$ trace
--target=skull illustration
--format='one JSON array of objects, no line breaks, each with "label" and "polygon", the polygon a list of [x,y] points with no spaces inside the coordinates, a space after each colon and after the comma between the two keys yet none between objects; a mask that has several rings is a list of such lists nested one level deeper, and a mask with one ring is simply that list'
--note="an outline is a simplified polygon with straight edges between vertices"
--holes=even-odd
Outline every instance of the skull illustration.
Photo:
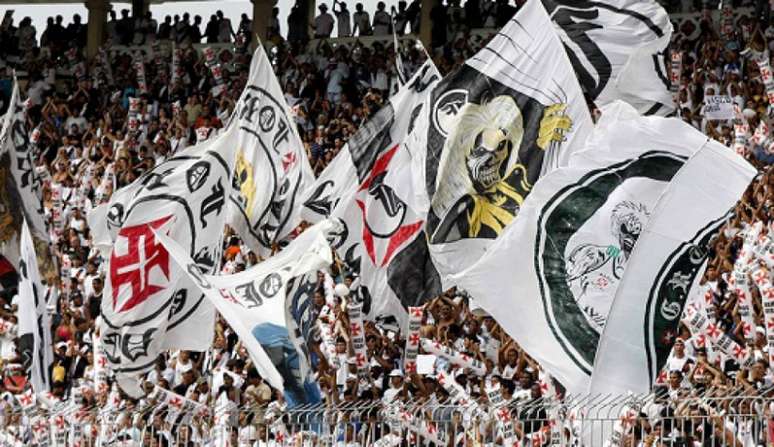
[{"label": "skull illustration", "polygon": [[625,201],[616,205],[613,210],[612,223],[612,231],[618,240],[620,247],[623,253],[626,260],[631,253],[637,240],[641,233],[645,222],[649,219],[649,213],[643,204],[639,204],[629,201]]},{"label": "skull illustration", "polygon": [[484,128],[476,135],[474,146],[468,155],[466,162],[469,175],[477,192],[482,193],[498,183],[506,175],[507,161],[513,146],[506,129],[498,128]]}]

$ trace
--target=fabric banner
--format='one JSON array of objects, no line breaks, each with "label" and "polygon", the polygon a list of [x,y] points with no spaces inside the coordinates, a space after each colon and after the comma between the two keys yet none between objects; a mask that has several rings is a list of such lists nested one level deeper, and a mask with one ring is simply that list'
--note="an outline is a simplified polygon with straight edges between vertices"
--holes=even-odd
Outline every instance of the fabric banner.
[{"label": "fabric banner", "polygon": [[[0,211],[0,243],[11,241],[11,236],[20,232],[22,220],[19,214],[26,220],[30,230],[35,238],[45,241],[49,239],[44,217],[44,212],[42,199],[43,189],[43,180],[35,168],[35,160],[37,156],[34,150],[34,145],[30,144],[26,119],[27,108],[20,95],[18,83],[15,77],[12,94],[0,133],[0,153],[7,154],[10,160],[9,167],[11,178],[5,178],[4,196],[9,196],[7,202],[9,207]],[[14,186],[9,188],[9,182]]]},{"label": "fabric banner", "polygon": [[516,217],[524,201],[541,175],[566,164],[573,153],[581,150],[592,128],[592,120],[570,63],[541,3],[529,0],[488,44],[459,68],[444,78],[432,92],[430,106],[417,127],[427,131],[412,147],[422,165],[417,170],[422,178],[415,187],[429,211],[426,226],[431,256],[445,285],[450,276],[472,265]]},{"label": "fabric banner", "polygon": [[[719,143],[709,140],[684,166],[676,175],[651,213],[652,217],[645,225],[636,245],[630,256],[598,347],[590,393],[648,393],[659,372],[665,364],[679,330],[679,321],[689,294],[696,287],[708,254],[710,241],[729,217],[732,209],[756,174],[756,170],[743,159]],[[723,178],[722,186],[716,181]]]},{"label": "fabric banner", "polygon": [[355,355],[355,364],[357,368],[357,372],[360,379],[369,382],[369,373],[370,365],[368,361],[365,332],[365,327],[363,321],[362,305],[358,304],[348,304],[347,309],[350,325],[349,331],[350,339]]},{"label": "fabric banner", "polygon": [[704,101],[705,105],[704,109],[704,117],[708,120],[731,120],[735,118],[734,105],[731,98],[726,95],[711,95],[705,97]]},{"label": "fabric banner", "polygon": [[228,222],[242,237],[250,248],[263,257],[269,255],[278,243],[297,227],[300,222],[300,195],[315,180],[305,151],[282,91],[263,46],[259,45],[252,59],[248,82],[232,117],[243,136],[237,148],[236,171],[234,175],[234,188],[230,197]]},{"label": "fabric banner", "polygon": [[408,307],[408,313],[409,317],[408,321],[408,325],[406,329],[406,340],[403,363],[403,369],[405,374],[417,373],[417,363],[416,361],[419,350],[420,332],[423,313],[423,307]]},{"label": "fabric banner", "polygon": [[415,123],[427,107],[425,103],[433,86],[441,77],[432,62],[428,60],[375,115],[359,129],[305,195],[303,217],[308,220],[316,221],[328,216],[338,219],[340,227],[334,236],[332,244],[350,275],[359,277],[358,287],[354,289],[356,299],[362,304],[364,315],[371,320],[382,316],[395,317],[405,325],[406,313],[404,307],[416,305],[436,296],[442,292],[437,272],[428,258],[426,239],[423,230],[426,213],[416,201],[413,187],[415,174],[411,168],[414,155],[406,143],[409,134],[419,126]]},{"label": "fabric banner", "polygon": [[753,274],[753,278],[760,293],[764,319],[764,326],[766,333],[767,345],[768,349],[767,354],[767,360],[769,364],[769,369],[774,371],[774,286],[772,284],[769,270],[758,267]]},{"label": "fabric banner", "polygon": [[48,391],[50,386],[49,368],[53,362],[50,316],[48,312],[30,229],[25,221],[22,227],[19,265],[18,270],[20,277],[18,289],[19,296],[17,333],[19,338],[19,348],[23,367],[29,375],[33,390],[37,393]]},{"label": "fabric banner", "polygon": [[588,98],[600,107],[617,100],[627,101],[641,113],[665,115],[675,109],[669,92],[670,86],[665,55],[673,30],[668,13],[656,0],[610,0],[603,2],[588,0],[542,0],[565,47],[583,89]]},{"label": "fabric banner", "polygon": [[216,308],[237,334],[250,355],[259,373],[275,388],[284,390],[283,383],[292,384],[294,380],[281,374],[255,336],[266,325],[286,328],[285,311],[285,294],[289,279],[330,265],[332,259],[326,236],[331,227],[329,222],[324,221],[306,230],[278,254],[268,260],[237,274],[225,276],[206,275],[182,246],[165,235],[163,229],[155,229],[156,236],[174,260]]},{"label": "fabric banner", "polygon": [[234,149],[238,143],[237,134],[233,127],[221,137],[190,148],[158,165],[130,185],[117,191],[108,203],[93,210],[88,217],[95,245],[108,260],[102,305],[102,345],[110,368],[115,372],[125,391],[139,393],[139,388],[126,389],[136,384],[132,379],[152,369],[158,355],[165,349],[207,350],[211,343],[214,325],[214,310],[197,288],[170,260],[167,252],[154,237],[154,229],[165,228],[165,233],[182,245],[201,268],[211,272],[216,267],[225,219],[225,207],[230,188],[234,162]]},{"label": "fabric banner", "polygon": [[655,117],[642,117],[628,104],[617,102],[606,107],[584,151],[575,154],[568,168],[562,168],[542,178],[524,202],[518,218],[472,268],[455,276],[454,280],[500,323],[504,330],[572,394],[587,392],[598,343],[619,283],[639,236],[646,225],[661,194],[688,157],[705,145],[708,138],[680,120]]},{"label": "fabric banner", "polygon": [[466,354],[457,351],[436,341],[431,340],[423,337],[420,342],[424,351],[443,358],[452,364],[461,368],[469,369],[475,374],[479,376],[486,376],[486,367],[480,360],[473,358]]},{"label": "fabric banner", "polygon": [[314,340],[313,333],[316,329],[314,325],[315,321],[314,298],[317,277],[316,272],[311,272],[288,281],[285,303],[285,319],[289,338],[299,355],[301,375],[308,378],[312,372],[312,362],[308,342]]},{"label": "fabric banner", "polygon": [[[151,369],[159,353],[166,349],[206,350],[211,345],[214,321],[214,309],[205,296],[180,268],[170,264],[167,251],[155,240],[154,231],[163,227],[165,235],[186,248],[187,254],[206,272],[214,271],[220,254],[223,231],[233,201],[232,192],[234,176],[239,176],[244,164],[243,149],[254,145],[263,121],[258,121],[259,97],[248,95],[257,79],[265,73],[257,73],[257,67],[253,65],[245,92],[236,105],[236,111],[225,130],[217,136],[173,156],[146,173],[130,185],[115,192],[109,203],[99,206],[89,213],[88,219],[95,245],[109,261],[104,293],[107,298],[102,303],[102,341],[108,364],[126,392],[140,394],[134,378]],[[254,59],[260,59],[261,49]]]}]

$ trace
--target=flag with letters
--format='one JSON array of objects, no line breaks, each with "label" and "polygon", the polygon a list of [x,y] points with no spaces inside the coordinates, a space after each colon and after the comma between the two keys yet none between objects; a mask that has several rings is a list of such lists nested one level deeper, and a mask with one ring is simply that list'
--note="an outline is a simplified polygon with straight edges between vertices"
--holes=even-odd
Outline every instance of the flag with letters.
[{"label": "flag with letters", "polygon": [[236,121],[242,136],[237,153],[232,192],[229,197],[228,222],[242,237],[248,246],[259,255],[265,257],[298,226],[301,220],[301,195],[314,181],[314,176],[287,102],[263,46],[259,45],[252,59],[249,79],[235,110],[232,121]]},{"label": "flag with letters", "polygon": [[707,137],[679,119],[641,116],[631,105],[618,101],[602,109],[602,115],[584,150],[573,155],[568,166],[545,175],[523,203],[519,216],[470,268],[455,275],[453,279],[496,319],[503,329],[571,393],[586,393],[590,383],[598,346],[616,295],[644,231],[653,217],[661,196],[690,157],[708,143]]},{"label": "flag with letters", "polygon": [[271,328],[283,328],[287,339],[287,322],[285,309],[286,291],[290,279],[330,265],[332,261],[331,251],[326,237],[331,226],[328,221],[323,221],[304,231],[280,252],[267,260],[237,274],[220,276],[205,274],[183,246],[175,242],[161,231],[156,232],[158,239],[173,260],[185,274],[188,280],[196,285],[234,330],[247,350],[258,372],[275,388],[282,390],[296,384],[293,371],[279,370],[256,337]]},{"label": "flag with letters", "polygon": [[[611,395],[629,392],[643,394],[649,393],[666,362],[679,332],[680,320],[689,296],[695,296],[700,288],[699,283],[710,252],[711,242],[731,216],[733,208],[758,172],[740,156],[714,140],[709,140],[677,173],[660,199],[632,252],[614,299],[596,354],[590,392],[595,395]],[[739,306],[744,301],[740,293]]]},{"label": "flag with letters", "polygon": [[152,368],[159,354],[167,349],[206,350],[211,343],[214,327],[214,309],[204,296],[170,259],[167,252],[155,236],[154,230],[162,231],[183,246],[203,270],[213,272],[217,267],[235,158],[235,148],[239,141],[236,127],[231,126],[224,134],[175,155],[147,172],[130,185],[116,192],[108,203],[93,210],[88,216],[95,246],[101,249],[107,265],[101,312],[102,321],[101,334],[102,349],[108,364],[127,393],[139,393],[135,379]]},{"label": "flag with letters", "polygon": [[415,156],[408,144],[412,134],[421,130],[418,123],[426,112],[429,94],[441,78],[432,61],[428,59],[388,102],[357,131],[305,195],[303,217],[313,222],[330,216],[338,223],[331,236],[331,245],[339,255],[348,274],[353,276],[352,299],[362,304],[362,312],[369,318],[397,318],[401,323],[407,320],[406,308],[441,294],[440,280],[429,258],[424,230],[426,212],[417,200],[413,187]]}]

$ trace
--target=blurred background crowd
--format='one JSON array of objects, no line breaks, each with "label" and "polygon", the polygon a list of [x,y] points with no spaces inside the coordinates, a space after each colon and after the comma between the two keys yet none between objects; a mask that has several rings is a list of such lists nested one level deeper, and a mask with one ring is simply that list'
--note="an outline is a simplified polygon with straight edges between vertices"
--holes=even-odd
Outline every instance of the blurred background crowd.
[{"label": "blurred background crowd", "polygon": [[[45,279],[54,344],[52,399],[62,399],[78,387],[85,403],[117,412],[110,435],[119,440],[170,445],[182,436],[196,445],[207,441],[213,420],[195,417],[186,424],[169,417],[170,411],[140,411],[153,405],[153,397],[135,402],[113,388],[95,389],[95,361],[92,339],[103,296],[104,260],[92,246],[86,213],[167,157],[180,153],[226,122],[246,81],[252,45],[250,18],[231,21],[218,11],[206,20],[197,15],[131,18],[128,11],[111,12],[107,28],[108,43],[98,57],[88,61],[83,54],[87,32],[81,17],[51,17],[46,24],[5,20],[0,33],[0,112],[8,106],[14,69],[29,100],[28,126],[36,132],[37,170],[47,178],[44,197],[47,218],[62,224],[50,226],[56,266]],[[463,290],[450,290],[423,306],[420,336],[481,362],[484,371],[468,369],[420,350],[420,369],[408,372],[402,365],[407,334],[375,320],[364,323],[370,376],[358,377],[345,299],[335,293],[335,284],[353,280],[335,265],[318,275],[314,304],[316,335],[310,343],[321,400],[327,404],[364,404],[363,410],[347,412],[343,429],[331,428],[330,437],[341,446],[369,445],[390,435],[389,424],[373,424],[385,404],[397,402],[428,404],[459,403],[461,388],[469,401],[486,405],[491,384],[499,384],[517,436],[529,436],[534,445],[548,445],[554,428],[548,402],[560,400],[563,390]],[[396,91],[400,75],[410,74],[430,56],[444,75],[474,54],[525,1],[438,1],[431,13],[436,26],[428,52],[408,38],[396,49],[391,36],[418,32],[419,1],[388,10],[382,1],[371,18],[361,5],[321,4],[312,24],[292,11],[284,24],[275,11],[266,43],[314,172],[319,175],[352,135]],[[753,398],[714,404],[713,397],[742,395],[770,399],[774,385],[773,365],[767,364],[764,313],[758,288],[752,288],[755,327],[746,332],[733,285],[729,287],[746,234],[758,223],[757,237],[768,234],[774,177],[767,168],[774,158],[761,144],[745,154],[763,173],[736,207],[734,217],[713,244],[711,262],[706,274],[707,308],[722,331],[748,351],[753,361],[742,361],[708,346],[705,335],[683,323],[658,389],[659,401],[642,408],[626,445],[763,445],[772,442],[765,426],[742,419],[730,426],[712,419],[722,411],[770,416],[772,410]],[[664,4],[675,16],[673,46],[684,53],[683,74],[677,94],[678,117],[732,148],[735,122],[707,120],[703,115],[704,95],[729,94],[752,130],[773,117],[754,55],[769,58],[774,49],[774,33],[768,1],[734,1],[733,30],[721,34],[716,1],[672,0]],[[252,445],[262,439],[281,446],[284,434],[272,423],[281,420],[285,397],[262,381],[233,331],[219,319],[213,348],[207,352],[173,352],[159,358],[156,369],[146,377],[148,390],[160,387],[222,412],[231,445]],[[19,417],[18,402],[7,396],[23,394],[28,388],[16,349],[14,272],[1,264],[3,290],[0,294],[0,356],[3,378],[0,388],[6,426]],[[503,441],[503,431],[476,429],[476,413],[451,409],[442,417],[458,423],[435,427],[421,417],[413,423],[446,446]],[[224,271],[240,271],[261,261],[230,234],[222,261]],[[224,92],[214,97],[215,80],[196,44],[212,44],[223,70]],[[140,133],[128,132],[129,97],[141,97]],[[384,39],[337,44],[331,38],[335,21],[339,37],[383,35]],[[147,86],[141,94],[132,47],[140,47]],[[88,414],[82,427],[96,437],[99,411]],[[577,426],[559,428],[564,439],[575,439]],[[459,387],[449,387],[438,378],[441,370]],[[324,339],[334,342],[335,355],[325,352]],[[707,416],[703,423],[685,424],[695,415]],[[173,67],[171,42],[181,54]],[[396,50],[402,54],[402,74],[396,65]],[[710,432],[720,441],[704,442]]]}]

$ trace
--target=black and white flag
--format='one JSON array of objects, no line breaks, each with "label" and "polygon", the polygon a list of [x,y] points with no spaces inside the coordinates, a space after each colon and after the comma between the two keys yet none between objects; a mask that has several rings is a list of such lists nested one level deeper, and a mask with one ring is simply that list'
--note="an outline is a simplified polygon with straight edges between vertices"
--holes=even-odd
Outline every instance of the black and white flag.
[{"label": "black and white flag", "polygon": [[160,230],[183,246],[202,269],[211,273],[217,266],[238,142],[236,128],[232,126],[225,134],[188,149],[158,165],[130,185],[117,191],[108,203],[97,208],[89,214],[89,223],[93,233],[94,243],[108,260],[102,307],[101,337],[104,353],[110,367],[127,393],[140,392],[132,387],[135,379],[152,368],[158,355],[166,349],[206,350],[211,344],[214,328],[214,309],[201,292],[170,259],[168,253],[155,236],[154,230]]},{"label": "black and white flag", "polygon": [[421,179],[415,188],[426,199],[425,210],[429,207],[426,228],[432,258],[445,283],[449,276],[465,269],[481,256],[516,217],[522,204],[541,175],[566,165],[572,154],[581,150],[592,128],[592,120],[569,61],[541,3],[529,0],[492,39],[490,43],[440,82],[432,92],[430,106],[416,126],[427,130],[412,148],[423,165],[417,170]]},{"label": "black and white flag", "polygon": [[709,140],[677,173],[658,202],[631,255],[619,286],[597,351],[590,390],[593,395],[615,395],[630,392],[640,394],[648,393],[666,362],[679,331],[680,319],[689,296],[695,295],[709,252],[710,243],[730,216],[733,208],[758,172],[740,156],[719,143]]},{"label": "black and white flag", "polygon": [[[4,196],[11,194],[8,204],[19,209],[0,209],[0,243],[6,242],[11,239],[11,234],[20,232],[21,221],[17,214],[23,215],[33,235],[40,240],[48,241],[49,238],[45,222],[42,198],[43,190],[43,180],[34,167],[36,155],[29,139],[29,131],[26,120],[27,108],[19,92],[18,82],[14,79],[12,95],[8,110],[4,118],[0,138],[0,153],[9,157],[11,178],[4,179],[6,185],[0,185],[4,192]],[[8,174],[4,173],[3,178]]]},{"label": "black and white flag", "polygon": [[500,324],[504,330],[571,393],[584,393],[588,391],[599,341],[620,283],[638,241],[651,218],[662,194],[689,157],[706,145],[708,138],[679,119],[640,116],[629,104],[618,101],[606,107],[584,151],[574,154],[568,167],[559,169],[542,178],[524,202],[518,218],[471,268],[454,276],[453,280],[471,294]]},{"label": "black and white flag", "polygon": [[259,45],[252,59],[249,78],[231,121],[237,121],[242,136],[237,152],[237,158],[228,212],[228,223],[237,230],[249,247],[264,258],[271,253],[275,244],[281,241],[298,226],[301,220],[300,196],[314,181],[314,176],[287,102],[263,46]]},{"label": "black and white flag", "polygon": [[369,318],[396,317],[403,323],[407,316],[404,306],[411,306],[438,295],[441,291],[437,273],[429,260],[424,229],[426,211],[418,204],[413,187],[415,174],[413,169],[415,153],[410,150],[407,141],[415,130],[416,121],[427,109],[427,99],[432,88],[439,81],[440,76],[432,61],[428,60],[384,106],[351,137],[347,144],[307,192],[304,202],[304,217],[314,222],[330,215],[339,223],[332,235],[331,246],[336,250],[349,272],[358,278],[353,296],[362,306],[363,313]]},{"label": "black and white flag", "polygon": [[18,268],[20,279],[19,284],[18,325],[19,349],[25,371],[29,373],[31,383],[35,393],[48,392],[50,384],[49,368],[53,361],[53,357],[51,337],[51,324],[37,263],[34,246],[28,225],[24,222],[22,227],[21,236],[20,258]]},{"label": "black and white flag", "polygon": [[542,0],[566,49],[584,92],[588,98],[600,107],[615,100],[625,100],[643,114],[667,115],[674,110],[667,64],[667,52],[673,29],[666,10],[655,0]]},{"label": "black and white flag", "polygon": [[273,387],[281,390],[293,380],[278,370],[256,337],[256,333],[266,326],[287,328],[285,305],[285,293],[290,279],[321,268],[328,267],[332,262],[331,251],[326,238],[331,225],[327,220],[307,229],[278,254],[259,264],[237,274],[224,276],[206,275],[181,245],[173,241],[161,232],[157,232],[157,236],[176,264],[180,266],[190,281],[197,286],[238,335],[262,377]]}]

